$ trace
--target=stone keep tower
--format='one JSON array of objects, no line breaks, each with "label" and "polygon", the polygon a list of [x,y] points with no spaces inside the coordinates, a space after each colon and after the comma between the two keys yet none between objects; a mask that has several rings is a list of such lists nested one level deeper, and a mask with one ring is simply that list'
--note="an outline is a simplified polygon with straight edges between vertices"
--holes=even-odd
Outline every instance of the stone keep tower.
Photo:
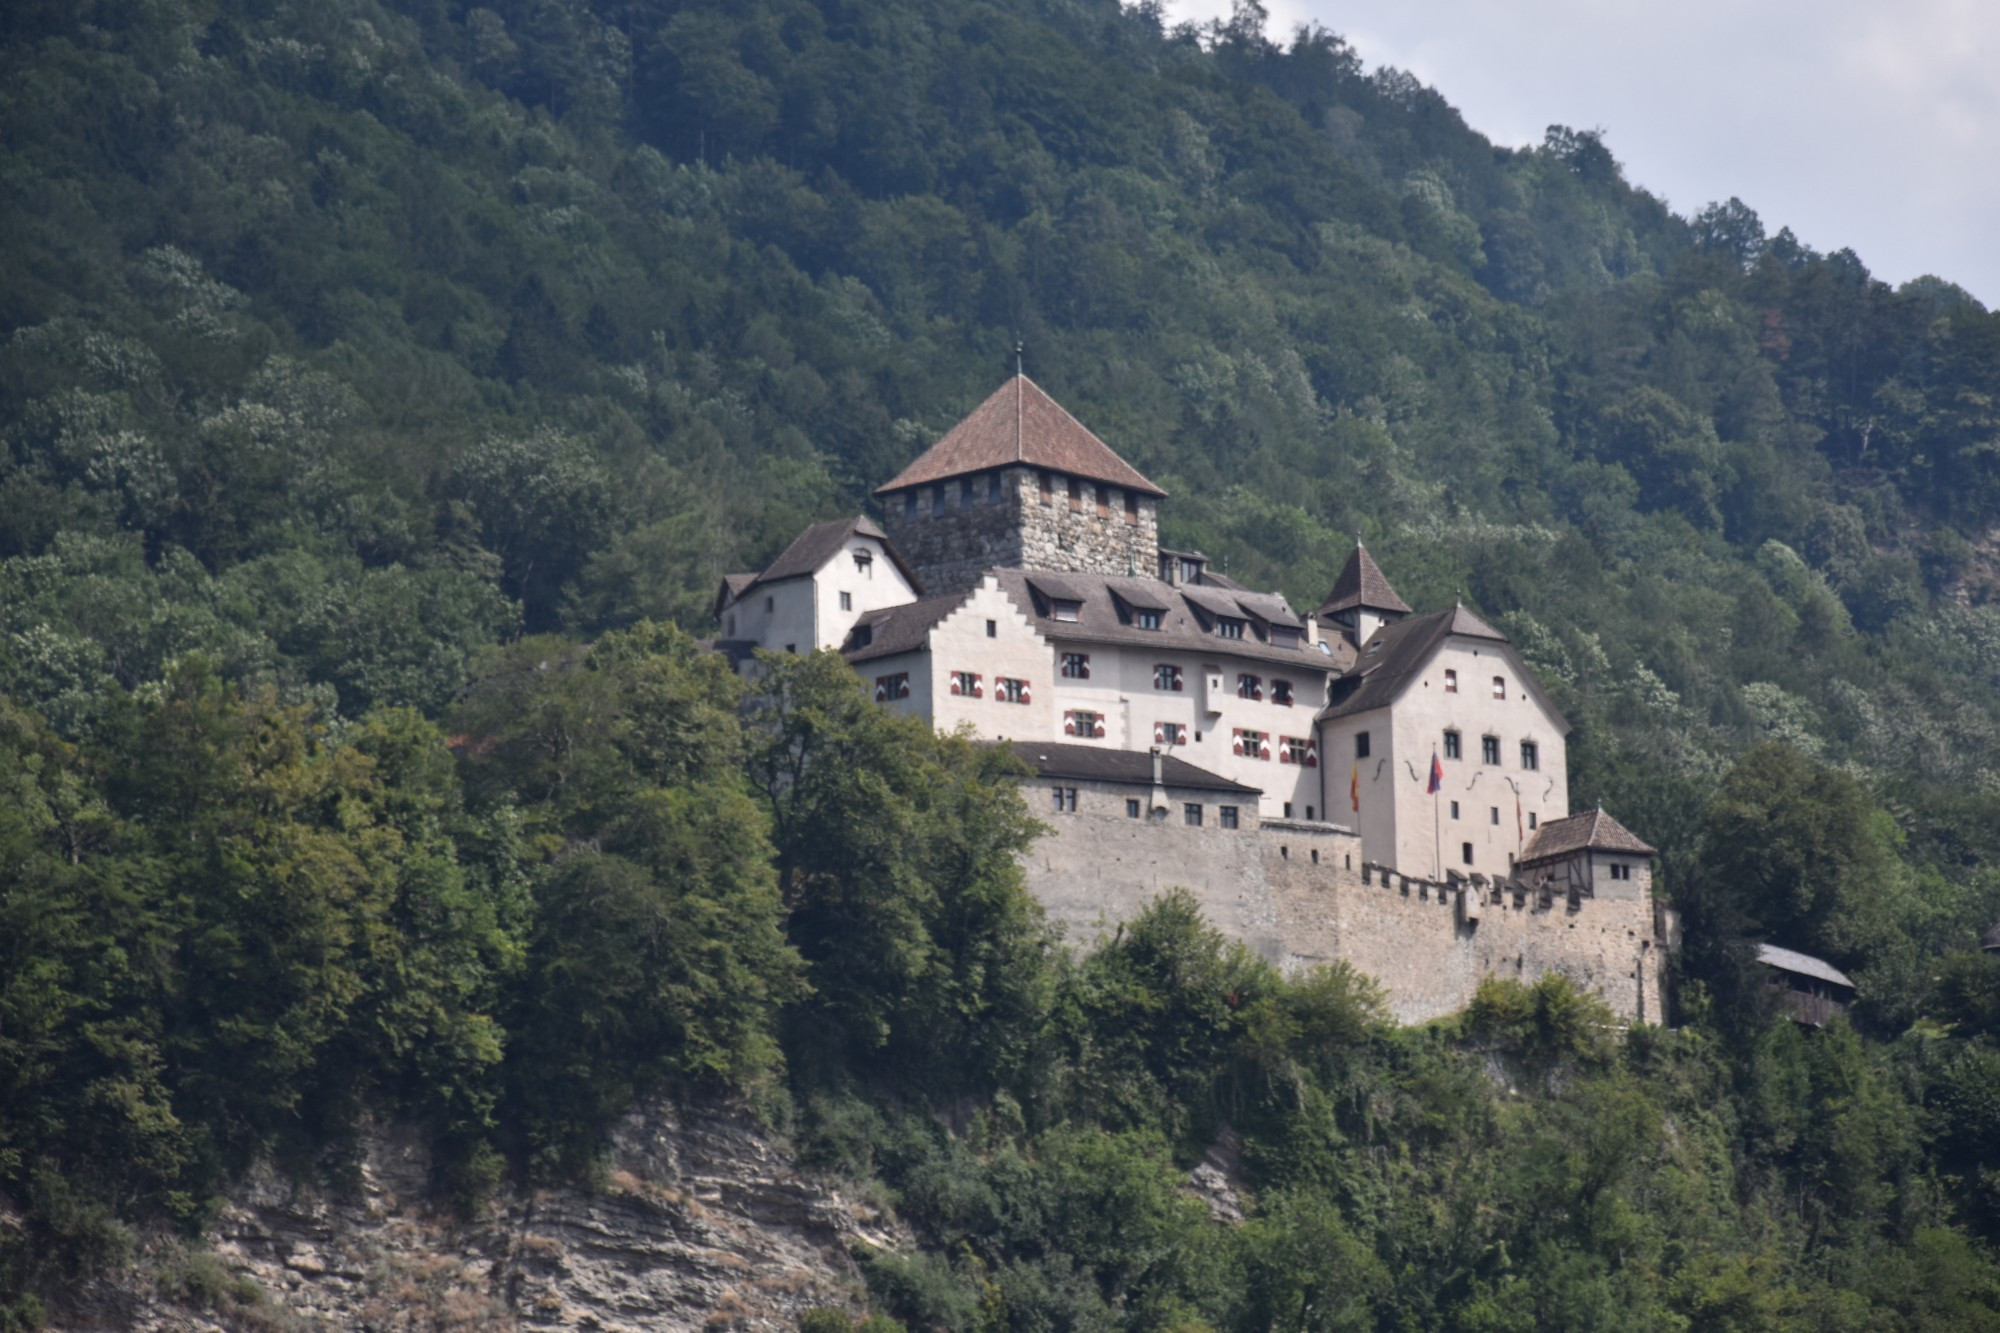
[{"label": "stone keep tower", "polygon": [[878,488],[887,533],[918,571],[930,595],[964,591],[990,568],[1153,576],[1158,568],[1158,502],[1165,494],[1023,375],[1016,375],[891,481]]}]

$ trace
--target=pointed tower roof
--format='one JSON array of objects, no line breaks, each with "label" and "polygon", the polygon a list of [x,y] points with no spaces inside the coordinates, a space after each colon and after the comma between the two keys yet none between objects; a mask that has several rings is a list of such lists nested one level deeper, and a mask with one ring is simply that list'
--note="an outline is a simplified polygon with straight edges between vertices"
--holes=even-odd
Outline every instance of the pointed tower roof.
[{"label": "pointed tower roof", "polygon": [[1367,609],[1407,614],[1412,610],[1397,594],[1359,540],[1318,614],[1323,616],[1359,607]]},{"label": "pointed tower roof", "polygon": [[893,479],[875,490],[878,495],[1011,465],[1024,464],[1156,496],[1165,494],[1025,376],[1018,373]]}]

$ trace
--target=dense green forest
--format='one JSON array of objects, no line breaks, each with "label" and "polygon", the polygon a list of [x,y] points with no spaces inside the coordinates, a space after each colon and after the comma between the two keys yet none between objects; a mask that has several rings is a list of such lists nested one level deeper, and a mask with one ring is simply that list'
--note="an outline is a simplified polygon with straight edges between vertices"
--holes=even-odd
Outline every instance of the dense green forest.
[{"label": "dense green forest", "polygon": [[[879,1188],[924,1242],[921,1254],[861,1256],[875,1310],[914,1329],[2000,1328],[2000,964],[1975,947],[2000,910],[2000,318],[1938,278],[1890,289],[1850,251],[1819,255],[1733,199],[1682,219],[1625,177],[1602,133],[1553,126],[1539,148],[1497,149],[1407,74],[1367,70],[1332,32],[1272,33],[1254,2],[1201,30],[1107,0],[16,0],[0,9],[0,1296],[0,1327],[27,1326],[151,1227],[198,1232],[220,1186],[259,1157],[339,1179],[368,1115],[405,1116],[434,1135],[440,1196],[471,1201],[503,1179],[589,1181],[602,1127],[640,1096],[736,1097],[794,1135],[806,1160]],[[1018,338],[1034,377],[1168,491],[1163,537],[1314,605],[1358,533],[1420,609],[1460,595],[1511,634],[1571,719],[1572,803],[1600,800],[1665,853],[1661,882],[1686,922],[1671,1028],[1615,1033],[1566,986],[1490,985],[1467,1015],[1420,1030],[1387,1025],[1369,982],[1340,968],[1285,979],[1225,944],[1175,898],[1081,957],[1050,939],[1013,866],[1036,830],[1000,757],[877,714],[837,660],[780,662],[752,694],[696,646],[719,574],[767,561],[804,522],[844,514],[1000,382]],[[1779,1018],[1745,958],[1759,938],[1822,954],[1859,980],[1853,1024],[1808,1034]],[[1250,1216],[1223,1227],[1178,1186],[1218,1135],[1240,1145]]]}]

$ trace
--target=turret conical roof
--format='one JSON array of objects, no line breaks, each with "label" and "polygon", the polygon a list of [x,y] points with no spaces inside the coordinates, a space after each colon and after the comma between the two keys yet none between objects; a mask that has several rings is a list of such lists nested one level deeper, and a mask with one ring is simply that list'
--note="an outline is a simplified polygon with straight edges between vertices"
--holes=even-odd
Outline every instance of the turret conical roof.
[{"label": "turret conical roof", "polygon": [[1353,552],[1337,579],[1328,599],[1317,614],[1323,616],[1355,608],[1406,614],[1412,610],[1396,593],[1376,563],[1358,540]]}]

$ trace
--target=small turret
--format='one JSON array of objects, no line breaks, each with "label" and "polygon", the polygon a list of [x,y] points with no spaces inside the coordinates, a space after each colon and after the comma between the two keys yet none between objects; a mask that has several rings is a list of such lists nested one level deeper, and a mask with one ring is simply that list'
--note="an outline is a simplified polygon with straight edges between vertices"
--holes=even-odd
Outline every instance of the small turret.
[{"label": "small turret", "polygon": [[1399,597],[1358,537],[1355,548],[1326,600],[1316,613],[1319,620],[1337,625],[1356,648],[1366,643],[1376,629],[1410,614],[1411,608]]}]

